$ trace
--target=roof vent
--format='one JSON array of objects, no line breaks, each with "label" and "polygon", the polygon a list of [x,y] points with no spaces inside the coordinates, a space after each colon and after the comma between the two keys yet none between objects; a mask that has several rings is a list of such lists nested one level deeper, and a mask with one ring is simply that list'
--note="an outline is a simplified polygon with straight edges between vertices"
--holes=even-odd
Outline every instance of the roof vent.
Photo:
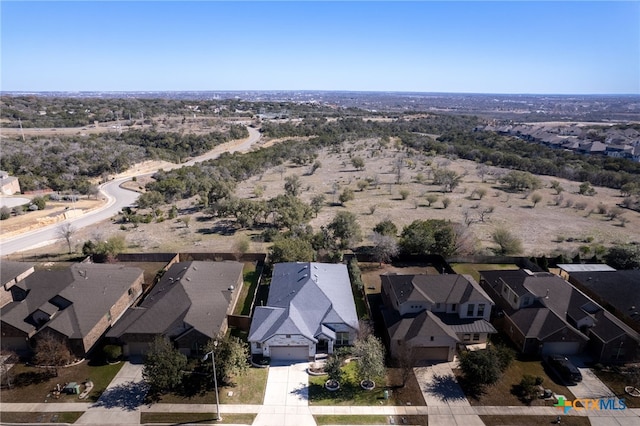
[{"label": "roof vent", "polygon": [[550,290],[547,288],[546,291],[545,299],[548,299],[549,297]]},{"label": "roof vent", "polygon": [[229,291],[233,291],[234,290],[234,286],[232,285],[231,284],[228,288]]}]

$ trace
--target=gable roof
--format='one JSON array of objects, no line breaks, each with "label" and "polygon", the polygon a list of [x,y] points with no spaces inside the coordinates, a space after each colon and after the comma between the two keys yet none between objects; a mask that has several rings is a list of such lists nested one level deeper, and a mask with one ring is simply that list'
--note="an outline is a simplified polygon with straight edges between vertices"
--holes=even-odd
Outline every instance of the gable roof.
[{"label": "gable roof", "polygon": [[315,342],[318,335],[331,328],[331,324],[346,324],[354,330],[358,330],[358,320],[346,265],[309,262],[277,263],[274,268],[266,306],[255,308],[248,340],[253,341],[263,341],[276,334],[299,334]]},{"label": "gable roof", "polygon": [[454,303],[459,304],[471,302],[486,302],[493,304],[492,300],[487,294],[471,276],[455,274],[429,275],[422,274],[414,275],[381,275],[382,284],[390,296],[394,298],[401,304],[409,300],[423,300],[433,304],[437,303],[450,304]]},{"label": "gable roof", "polygon": [[38,310],[52,316],[42,327],[51,328],[70,338],[82,338],[88,334],[122,295],[126,293],[133,283],[142,278],[143,272],[140,268],[109,264],[74,264],[69,269],[54,271],[37,271],[27,277],[23,281],[27,294],[24,300],[11,302],[1,309],[2,321],[28,334],[34,333],[38,327],[32,322],[31,315]]},{"label": "gable roof", "polygon": [[34,265],[30,263],[2,260],[0,260],[0,286],[3,286],[15,280],[23,274],[27,272],[32,269]]},{"label": "gable roof", "polygon": [[425,310],[412,317],[401,317],[398,312],[392,309],[383,309],[382,311],[385,324],[389,334],[390,339],[409,342],[414,339],[421,337],[434,336],[445,336],[451,338],[454,342],[459,342],[456,332],[431,311]]},{"label": "gable roof", "polygon": [[107,337],[120,337],[127,334],[155,334],[162,335],[170,331],[171,326],[179,322],[184,322],[189,327],[210,338],[216,338],[225,320],[234,288],[242,274],[243,264],[235,261],[214,262],[206,261],[189,261],[173,264],[139,306],[128,309],[120,321],[107,333]]}]

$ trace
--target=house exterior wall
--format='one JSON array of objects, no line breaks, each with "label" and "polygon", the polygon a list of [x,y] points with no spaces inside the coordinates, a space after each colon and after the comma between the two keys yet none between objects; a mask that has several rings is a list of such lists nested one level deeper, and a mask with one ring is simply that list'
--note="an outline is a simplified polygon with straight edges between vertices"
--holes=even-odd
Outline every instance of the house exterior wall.
[{"label": "house exterior wall", "polygon": [[7,177],[2,179],[2,183],[0,187],[0,192],[5,195],[11,195],[22,192],[21,191],[18,177]]},{"label": "house exterior wall", "polygon": [[195,354],[209,342],[210,338],[194,329],[190,330],[183,335],[175,339],[175,343],[177,344],[179,350],[187,356]]},{"label": "house exterior wall", "polygon": [[397,309],[401,316],[416,314],[421,312],[425,310],[430,310],[431,304],[423,300],[407,300],[405,303],[399,304]]},{"label": "house exterior wall", "polygon": [[[487,343],[488,339],[488,333],[456,333],[461,343],[468,345]],[[474,337],[479,337],[475,340]]]},{"label": "house exterior wall", "polygon": [[393,339],[391,339],[389,347],[391,352],[391,356],[396,359],[401,356],[402,352],[406,350],[406,346],[413,348],[448,347],[451,359],[455,350],[456,341],[448,335],[439,335],[437,336],[433,336],[434,340],[431,340],[431,336],[419,336],[408,341]]},{"label": "house exterior wall", "polygon": [[[492,303],[488,300],[483,302],[478,302],[464,303],[459,305],[459,309],[458,313],[460,318],[481,318],[490,321],[490,315],[492,307]],[[484,305],[484,310],[480,316],[480,310],[479,305]],[[472,309],[472,312],[469,312],[470,305]],[[471,315],[467,314],[471,313]]]}]

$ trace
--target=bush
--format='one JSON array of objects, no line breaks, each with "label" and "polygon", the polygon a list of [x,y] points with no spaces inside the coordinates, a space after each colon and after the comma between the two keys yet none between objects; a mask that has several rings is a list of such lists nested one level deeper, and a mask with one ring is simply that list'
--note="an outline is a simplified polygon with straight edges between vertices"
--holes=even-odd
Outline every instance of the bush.
[{"label": "bush", "polygon": [[111,345],[107,345],[103,348],[103,352],[108,362],[109,361],[115,361],[119,359],[121,357],[122,353],[122,348],[118,345],[113,345],[109,344]]}]

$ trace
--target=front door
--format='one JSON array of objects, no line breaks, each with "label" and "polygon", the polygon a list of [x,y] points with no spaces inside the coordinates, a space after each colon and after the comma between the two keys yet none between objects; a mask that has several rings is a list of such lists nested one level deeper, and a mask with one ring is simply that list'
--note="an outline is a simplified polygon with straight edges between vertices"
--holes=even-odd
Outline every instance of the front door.
[{"label": "front door", "polygon": [[317,344],[316,345],[316,353],[327,353],[328,349],[328,341],[324,339],[319,339]]}]

